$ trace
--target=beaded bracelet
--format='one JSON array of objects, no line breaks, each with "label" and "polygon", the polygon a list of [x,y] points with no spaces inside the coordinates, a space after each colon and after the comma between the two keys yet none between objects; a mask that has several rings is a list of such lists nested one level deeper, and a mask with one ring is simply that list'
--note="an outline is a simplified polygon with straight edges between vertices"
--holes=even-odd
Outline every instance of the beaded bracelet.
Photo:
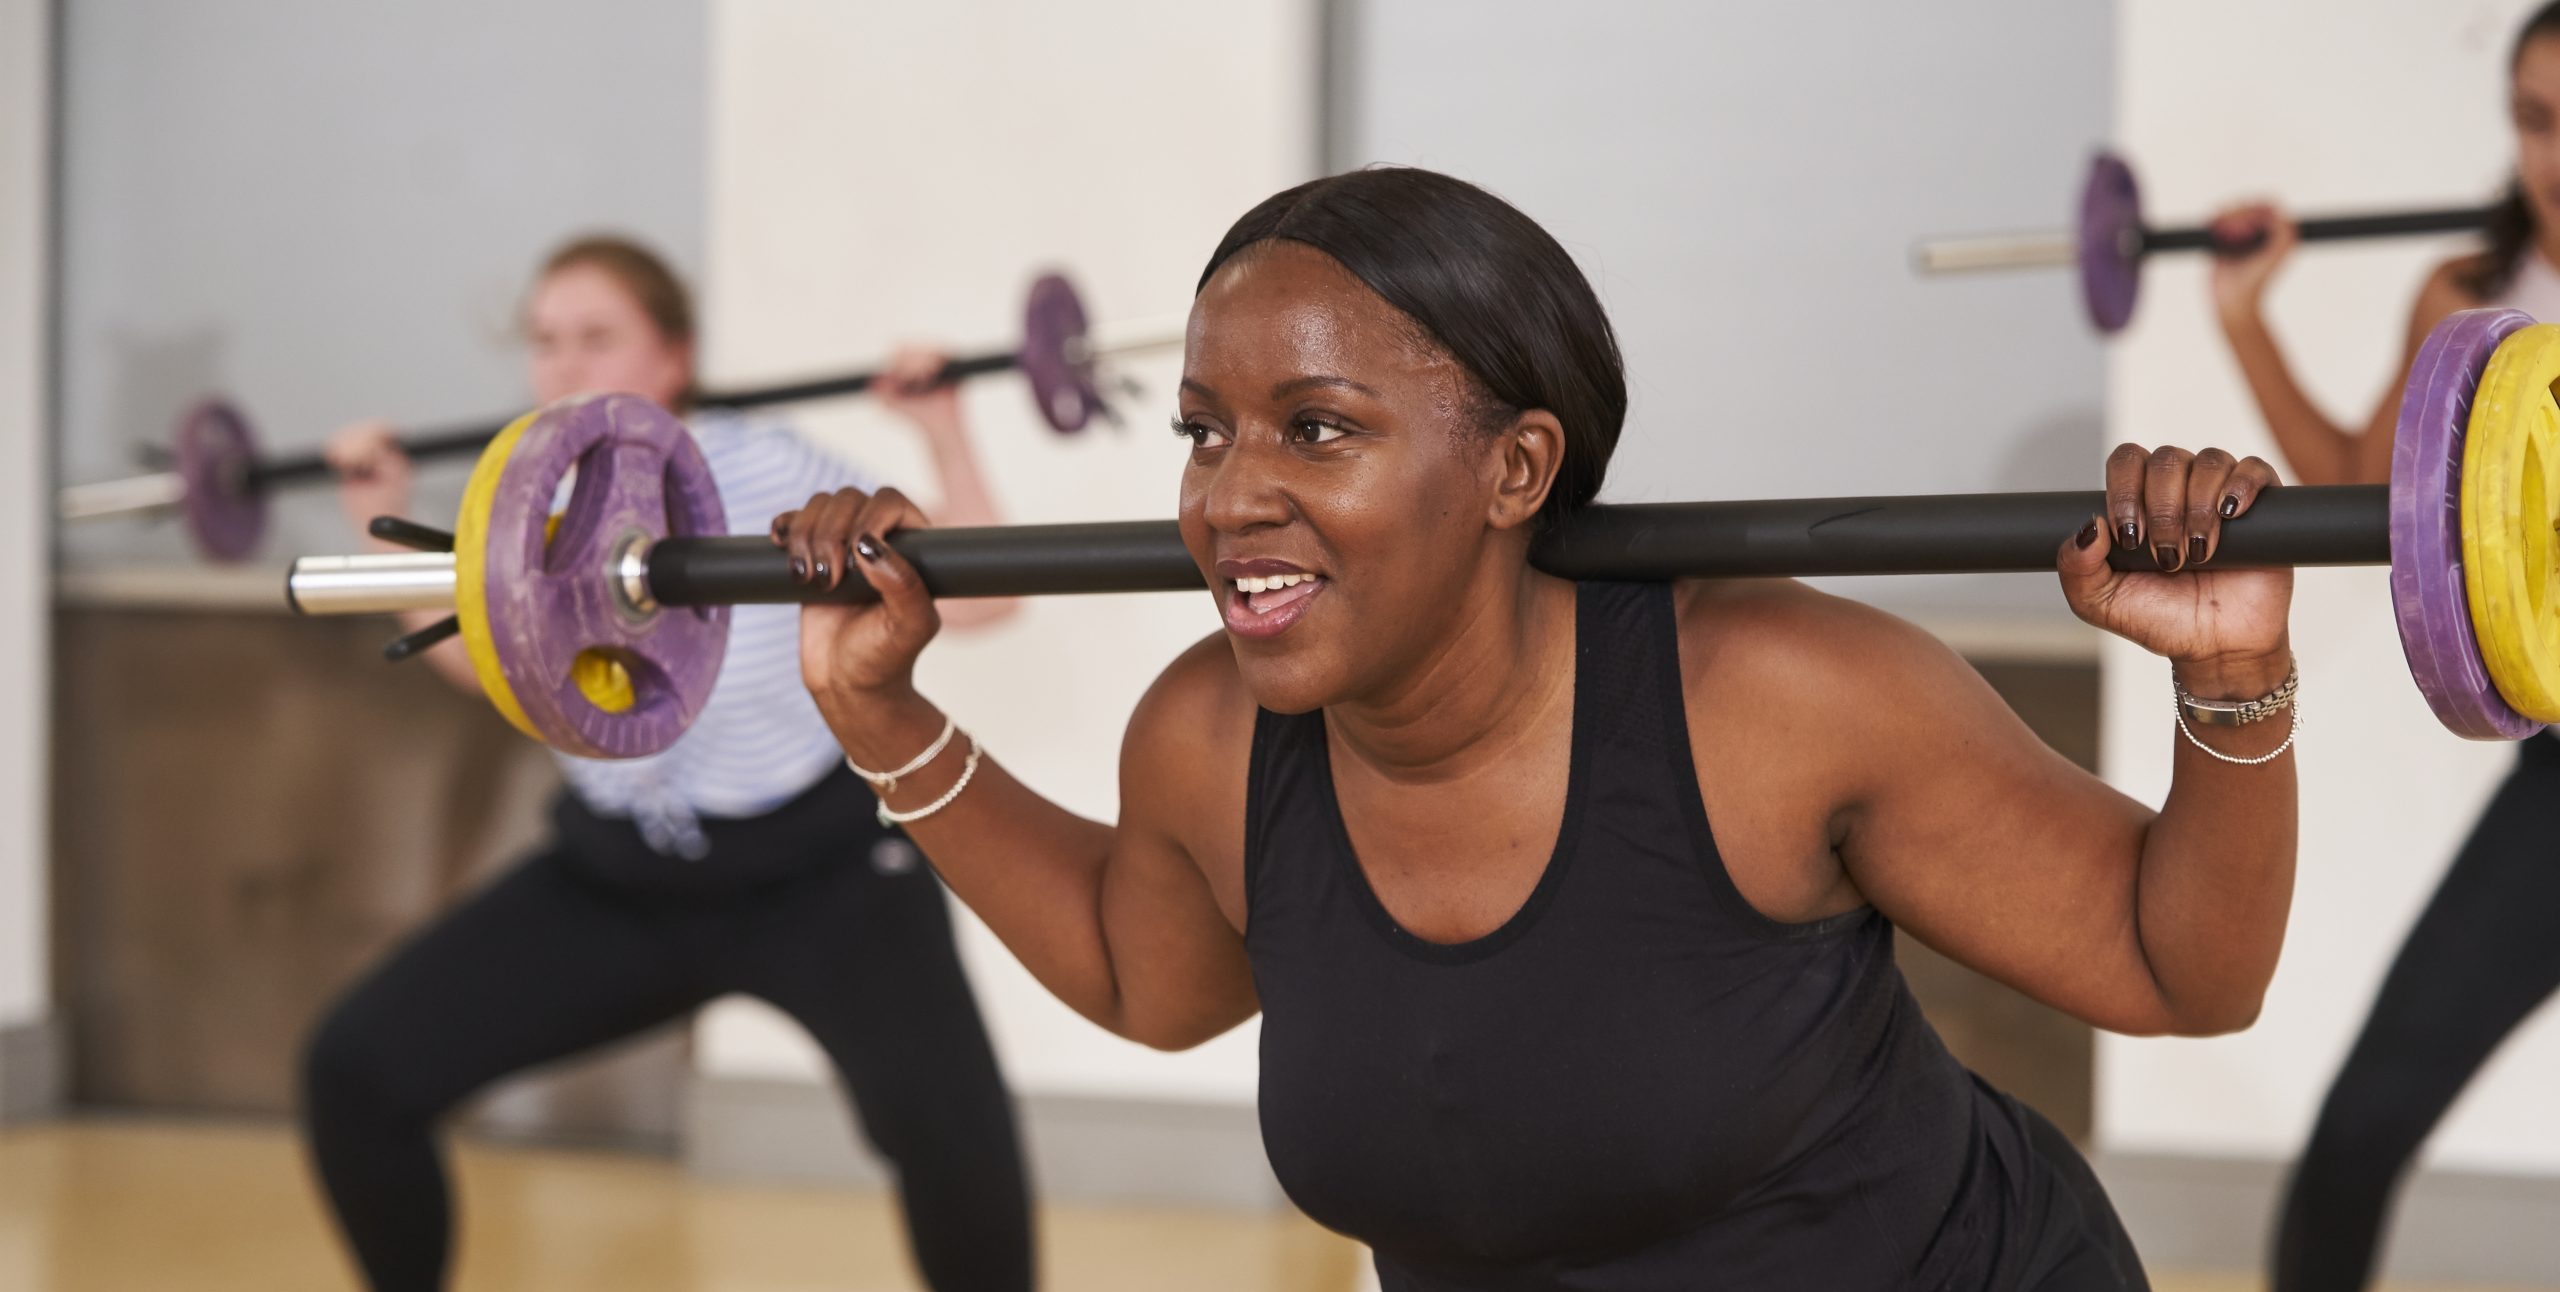
[{"label": "beaded bracelet", "polygon": [[884,801],[880,805],[875,817],[883,827],[897,826],[926,818],[944,809],[968,786],[979,765],[982,751],[978,741],[971,735],[965,762],[960,775],[953,785],[934,801],[920,808],[902,812],[891,810]]},{"label": "beaded bracelet", "polygon": [[886,773],[874,772],[859,766],[848,756],[846,760],[847,767],[873,787],[878,794],[884,796],[895,791],[900,779],[914,773],[932,762],[948,745],[956,729],[956,719],[946,714],[945,725],[938,737],[919,755],[900,768]]}]

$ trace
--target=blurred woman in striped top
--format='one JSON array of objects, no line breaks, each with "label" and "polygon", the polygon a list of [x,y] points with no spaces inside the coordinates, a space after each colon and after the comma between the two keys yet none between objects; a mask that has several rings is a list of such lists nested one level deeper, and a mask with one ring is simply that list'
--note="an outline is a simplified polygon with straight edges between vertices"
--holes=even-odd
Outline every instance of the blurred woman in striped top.
[{"label": "blurred woman in striped top", "polygon": [[[494,1080],[647,1030],[730,992],[760,997],[800,1022],[829,1055],[869,1140],[895,1168],[914,1260],[935,1292],[1020,1291],[1033,1283],[1028,1193],[1010,1103],[955,950],[941,886],[900,832],[875,820],[876,797],[848,768],[799,677],[797,607],[737,607],[719,679],[697,722],[665,753],[622,763],[559,757],[568,786],[553,808],[554,836],[540,851],[415,935],[341,998],[316,1030],[304,1062],[303,1122],[318,1175],[355,1260],[376,1292],[444,1288],[452,1231],[450,1192],[434,1136],[439,1118]],[[694,327],[687,291],[654,253],[625,239],[592,236],[564,245],[544,263],[526,304],[533,393],[543,403],[576,393],[639,393],[687,415],[735,532],[762,534],[768,521],[819,493],[873,481],[774,421],[694,409]],[[998,523],[952,387],[932,384],[940,355],[901,350],[875,395],[924,434],[951,524]],[[388,424],[368,421],[341,430],[327,446],[350,521],[410,513],[410,469]],[[462,647],[447,641],[425,656],[457,689],[479,693]],[[946,608],[945,623],[972,627],[1010,614],[1010,602],[960,602]]]}]

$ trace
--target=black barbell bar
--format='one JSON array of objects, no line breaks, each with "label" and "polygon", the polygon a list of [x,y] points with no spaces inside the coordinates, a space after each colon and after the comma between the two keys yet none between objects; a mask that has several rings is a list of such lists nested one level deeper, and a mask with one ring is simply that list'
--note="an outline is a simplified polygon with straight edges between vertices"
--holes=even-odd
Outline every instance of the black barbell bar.
[{"label": "black barbell bar", "polygon": [[[1779,577],[2047,571],[2064,539],[2108,514],[2102,491],[2060,491],[1592,506],[1574,515],[1533,545],[1533,564],[1567,578],[1653,580],[1687,577]],[[889,538],[937,598],[1005,597],[1194,590],[1205,585],[1175,522],[1160,520],[913,530]],[[2263,493],[2247,514],[2225,521],[2212,568],[2387,564],[2391,557],[2388,488],[2380,485],[2288,486]],[[765,536],[660,538],[640,556],[648,600],[666,606],[869,602],[876,594],[853,570],[832,590],[793,577],[788,554]],[[349,613],[451,607],[450,557],[405,554],[391,557],[310,557],[296,562],[288,580],[288,599],[302,613]],[[2158,568],[2149,550],[2121,550],[2103,533],[2115,569],[2141,572]],[[420,577],[439,558],[446,578]]]}]

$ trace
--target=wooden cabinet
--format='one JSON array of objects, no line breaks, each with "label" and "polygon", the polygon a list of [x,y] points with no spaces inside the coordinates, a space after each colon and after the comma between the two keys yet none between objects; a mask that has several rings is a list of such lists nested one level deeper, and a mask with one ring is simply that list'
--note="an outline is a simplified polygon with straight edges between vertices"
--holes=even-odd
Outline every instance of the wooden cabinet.
[{"label": "wooden cabinet", "polygon": [[[395,632],[387,620],[299,620],[275,612],[69,603],[55,618],[54,841],[56,982],[69,1032],[71,1096],[82,1107],[199,1113],[278,1114],[291,1111],[300,1043],[334,996],[399,940],[538,843],[557,778],[547,755],[420,666],[384,664],[377,648]],[[474,1117],[483,1128],[528,1135],[670,1146],[687,1061],[681,1027],[608,1055],[493,1091]]]}]

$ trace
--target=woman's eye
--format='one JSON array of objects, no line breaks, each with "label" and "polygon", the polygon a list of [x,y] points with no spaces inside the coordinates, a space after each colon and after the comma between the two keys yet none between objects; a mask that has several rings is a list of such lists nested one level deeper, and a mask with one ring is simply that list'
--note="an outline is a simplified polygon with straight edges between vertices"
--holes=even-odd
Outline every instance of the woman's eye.
[{"label": "woman's eye", "polygon": [[1175,435],[1190,440],[1194,448],[1221,447],[1226,441],[1224,434],[1201,422],[1177,418],[1172,421],[1172,430]]},{"label": "woman's eye", "polygon": [[1301,418],[1292,424],[1292,429],[1302,443],[1318,444],[1327,443],[1343,437],[1348,432],[1337,425],[1313,418]]}]

